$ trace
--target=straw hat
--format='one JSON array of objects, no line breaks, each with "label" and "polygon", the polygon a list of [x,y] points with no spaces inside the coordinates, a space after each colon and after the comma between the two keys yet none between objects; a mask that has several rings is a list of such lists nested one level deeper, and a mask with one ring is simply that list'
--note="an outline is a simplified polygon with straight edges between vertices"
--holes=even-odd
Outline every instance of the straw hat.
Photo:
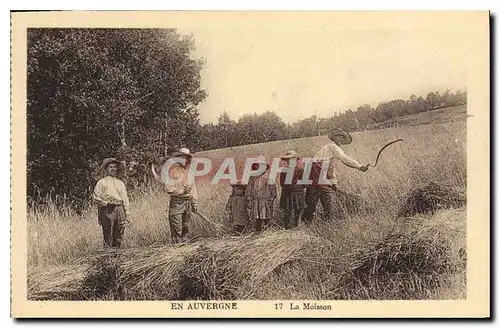
[{"label": "straw hat", "polygon": [[115,158],[105,158],[103,161],[101,166],[104,171],[106,171],[108,166],[113,163],[117,164],[118,168],[117,173],[119,175],[123,175],[124,170],[125,172],[125,168],[124,164]]},{"label": "straw hat", "polygon": [[[346,145],[351,143],[352,142],[352,138],[350,134],[348,132],[343,130],[339,128],[334,128],[329,131],[328,136],[331,141],[339,142],[341,144]],[[337,137],[342,137],[338,141],[339,138]]]},{"label": "straw hat", "polygon": [[266,170],[270,168],[270,164],[269,164],[264,156],[259,156],[253,159],[251,166],[252,164],[252,168],[255,164],[261,164],[266,165]]},{"label": "straw hat", "polygon": [[123,163],[118,160],[115,158],[105,158],[102,163],[102,167],[105,171],[109,165],[110,164],[114,163],[118,165],[118,166],[123,168]]},{"label": "straw hat", "polygon": [[190,158],[193,156],[190,154],[190,150],[186,148],[181,148],[172,154],[172,158],[173,157],[185,156]]},{"label": "straw hat", "polygon": [[296,151],[292,150],[288,150],[285,155],[281,157],[281,159],[285,159],[298,158],[299,157]]}]

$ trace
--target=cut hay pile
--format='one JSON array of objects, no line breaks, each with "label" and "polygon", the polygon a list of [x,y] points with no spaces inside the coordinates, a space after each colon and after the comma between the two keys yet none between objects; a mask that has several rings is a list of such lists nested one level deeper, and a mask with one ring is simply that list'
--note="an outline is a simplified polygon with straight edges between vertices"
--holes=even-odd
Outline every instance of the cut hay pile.
[{"label": "cut hay pile", "polygon": [[28,292],[28,300],[65,300],[78,299],[80,296],[80,287],[81,283],[85,277],[89,266],[87,265],[70,264],[70,265],[51,267],[53,268],[38,268],[30,271],[27,276]]},{"label": "cut hay pile", "polygon": [[362,248],[354,251],[352,255],[354,260],[346,273],[340,278],[340,286],[337,290],[336,297],[342,299],[420,299],[428,297],[449,276],[459,273],[465,275],[466,259],[466,247],[465,228],[466,216],[465,209],[443,211],[430,220],[425,218],[415,219],[406,223],[405,227],[399,231],[395,231],[379,240],[369,244]]},{"label": "cut hay pile", "polygon": [[173,299],[177,297],[181,273],[185,266],[186,259],[196,253],[196,246],[177,247],[167,246],[135,249],[128,249],[117,252],[104,253],[95,257],[92,261],[84,279],[81,284],[81,293],[86,298],[92,296],[99,299],[107,298],[120,299]]},{"label": "cut hay pile", "polygon": [[261,235],[232,238],[207,240],[179,247],[172,246],[154,247],[138,249],[126,249],[102,253],[88,258],[85,263],[78,266],[64,266],[45,272],[32,273],[29,290],[30,299],[36,300],[53,299],[78,300],[173,300],[196,299],[239,299],[250,298],[254,290],[265,277],[278,267],[299,257],[302,250],[312,247],[318,243],[318,239],[300,232],[266,232]]},{"label": "cut hay pile", "polygon": [[184,272],[183,296],[187,299],[219,300],[224,299],[250,299],[255,290],[264,279],[277,268],[302,256],[310,248],[321,244],[318,238],[313,237],[302,232],[266,232],[260,237],[247,236],[239,240],[235,239],[208,245],[201,245],[198,252],[192,257]]},{"label": "cut hay pile", "polygon": [[408,217],[423,213],[435,213],[437,210],[451,208],[456,208],[465,206],[466,202],[466,196],[465,192],[442,186],[436,183],[432,182],[428,184],[420,186],[412,190],[404,196],[405,201],[401,206],[398,213],[398,217]]},{"label": "cut hay pile", "polygon": [[[181,300],[191,299],[210,300],[256,299],[268,297],[280,298],[298,296],[309,299],[321,294],[321,298],[344,299],[426,299],[440,295],[437,291],[449,289],[455,297],[462,297],[465,283],[466,245],[465,234],[466,212],[463,208],[441,211],[432,217],[424,216],[395,220],[388,230],[370,243],[358,243],[359,249],[336,246],[337,238],[315,233],[309,229],[267,231],[259,235],[201,240],[187,245],[124,249],[92,255],[75,263],[44,270],[31,270],[28,279],[28,294],[30,300]],[[351,222],[345,221],[346,230]],[[456,281],[459,285],[453,285],[449,281]]]}]

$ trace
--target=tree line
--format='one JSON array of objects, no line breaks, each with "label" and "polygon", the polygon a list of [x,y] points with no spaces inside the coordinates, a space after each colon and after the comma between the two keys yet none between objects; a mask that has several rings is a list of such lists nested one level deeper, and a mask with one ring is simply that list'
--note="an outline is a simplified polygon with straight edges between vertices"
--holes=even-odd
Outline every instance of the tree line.
[{"label": "tree line", "polygon": [[466,102],[466,92],[432,92],[425,98],[413,96],[408,100],[395,100],[381,104],[375,108],[365,105],[353,111],[347,110],[327,118],[311,117],[288,125],[276,114],[270,111],[260,114],[246,114],[234,121],[224,111],[216,123],[200,124],[198,106],[207,98],[207,92],[201,88],[201,73],[204,63],[203,59],[192,59],[191,54],[196,47],[193,36],[183,36],[174,29],[67,29],[45,28],[41,29],[28,29],[27,96],[27,192],[29,204],[34,204],[51,195],[78,208],[85,205],[99,176],[99,166],[104,157],[115,157],[126,162],[135,161],[148,165],[182,145],[195,151],[318,135],[332,125],[352,131],[369,128],[376,124],[396,117]]},{"label": "tree line", "polygon": [[276,113],[269,111],[259,114],[246,114],[235,120],[230,118],[226,111],[219,116],[217,123],[209,123],[200,127],[200,145],[202,149],[213,149],[230,147],[254,143],[258,143],[288,139],[317,136],[327,132],[330,127],[338,127],[350,131],[359,131],[383,127],[384,123],[404,116],[441,108],[466,104],[467,100],[467,93],[460,90],[453,92],[447,90],[441,94],[439,91],[429,93],[426,97],[411,95],[408,100],[398,99],[381,103],[375,108],[365,104],[355,110],[347,109],[341,112],[337,111],[330,117],[321,118],[314,115],[296,122],[286,124]]}]

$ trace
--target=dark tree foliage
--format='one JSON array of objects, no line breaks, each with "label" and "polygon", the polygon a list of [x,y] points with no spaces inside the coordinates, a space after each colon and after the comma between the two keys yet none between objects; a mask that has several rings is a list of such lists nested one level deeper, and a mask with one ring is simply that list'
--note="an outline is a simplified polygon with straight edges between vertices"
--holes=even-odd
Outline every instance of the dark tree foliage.
[{"label": "dark tree foliage", "polygon": [[191,59],[190,53],[194,48],[194,40],[190,37],[180,36],[175,30],[155,29],[28,29],[27,124],[28,193],[29,197],[51,193],[79,202],[87,200],[96,178],[95,172],[104,157],[118,157],[124,161],[134,157],[147,162],[163,154],[165,147],[196,146],[191,135],[198,125],[198,113],[195,107],[206,98],[206,93],[200,89],[200,74],[203,62]]}]

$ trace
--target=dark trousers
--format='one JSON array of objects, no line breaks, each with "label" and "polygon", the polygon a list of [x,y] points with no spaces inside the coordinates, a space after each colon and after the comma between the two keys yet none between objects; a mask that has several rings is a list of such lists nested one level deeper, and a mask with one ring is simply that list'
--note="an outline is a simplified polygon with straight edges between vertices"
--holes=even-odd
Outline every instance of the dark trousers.
[{"label": "dark trousers", "polygon": [[172,197],[170,201],[169,216],[169,222],[172,241],[174,243],[179,243],[184,242],[187,240],[186,236],[190,230],[192,212],[191,201],[189,200],[176,198]]},{"label": "dark trousers", "polygon": [[311,223],[313,220],[318,200],[320,201],[327,218],[329,220],[333,219],[335,214],[333,201],[335,196],[335,188],[321,188],[312,186],[308,186],[306,190],[306,208],[303,215],[303,221],[306,223]]},{"label": "dark trousers", "polygon": [[291,229],[297,227],[299,223],[299,219],[302,213],[302,210],[298,209],[283,209],[283,220],[285,227],[285,229]]},{"label": "dark trousers", "polygon": [[255,221],[255,228],[256,232],[261,232],[261,231],[266,229],[268,224],[269,224],[270,220],[268,219],[262,219],[256,218]]},{"label": "dark trousers", "polygon": [[102,207],[98,207],[98,219],[103,231],[103,244],[104,248],[117,248],[121,247],[124,232],[125,228],[126,216],[124,207],[121,205],[113,205],[109,204],[109,205]]}]

